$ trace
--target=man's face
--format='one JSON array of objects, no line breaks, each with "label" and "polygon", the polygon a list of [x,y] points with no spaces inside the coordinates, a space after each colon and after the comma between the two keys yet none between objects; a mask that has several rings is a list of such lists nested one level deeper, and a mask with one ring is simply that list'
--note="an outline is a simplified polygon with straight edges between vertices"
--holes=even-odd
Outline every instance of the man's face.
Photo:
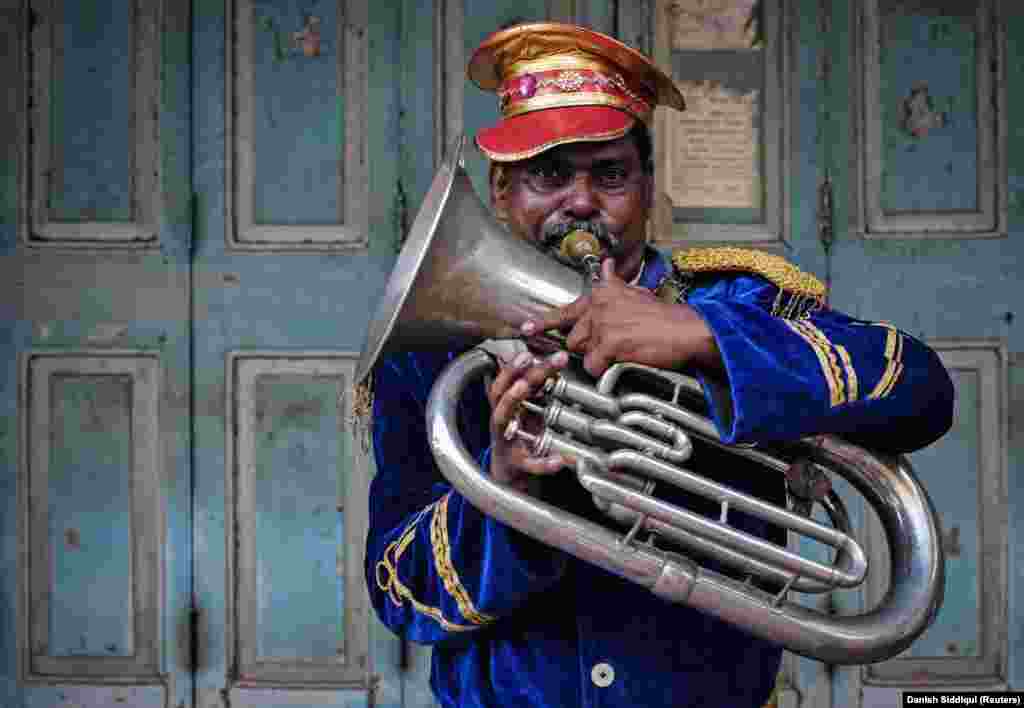
[{"label": "man's face", "polygon": [[495,207],[513,230],[536,243],[544,243],[547,237],[564,231],[570,223],[576,228],[584,226],[602,238],[606,234],[610,242],[617,244],[613,253],[620,277],[632,277],[639,267],[643,254],[646,222],[651,208],[653,188],[651,175],[645,171],[634,140],[628,136],[614,141],[573,143],[555,147],[531,159],[508,164],[505,169],[507,188],[496,190],[492,184],[492,197]]}]

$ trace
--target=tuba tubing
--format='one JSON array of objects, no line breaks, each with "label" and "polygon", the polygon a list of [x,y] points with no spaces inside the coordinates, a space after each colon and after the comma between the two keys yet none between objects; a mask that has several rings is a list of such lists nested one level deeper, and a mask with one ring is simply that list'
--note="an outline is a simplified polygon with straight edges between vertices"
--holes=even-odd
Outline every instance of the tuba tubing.
[{"label": "tuba tubing", "polygon": [[[861,493],[879,516],[890,553],[889,588],[878,605],[858,615],[831,616],[786,599],[788,587],[776,595],[708,569],[679,554],[654,547],[627,543],[615,531],[568,513],[548,503],[495,482],[481,470],[457,434],[456,409],[463,392],[471,382],[496,370],[491,354],[478,347],[453,360],[436,380],[427,404],[426,421],[430,445],[441,472],[461,495],[481,511],[539,541],[641,585],[668,601],[685,604],[740,627],[754,635],[796,653],[831,664],[867,664],[889,659],[906,649],[934,620],[942,601],[944,585],[944,559],[934,507],[905,457],[880,456],[834,436],[817,436],[800,441],[801,455],[838,473]],[[608,476],[595,473],[594,460],[577,457],[577,473],[585,487],[608,486]],[[643,503],[641,492],[619,486],[602,491],[602,498],[620,495],[613,503]],[[698,436],[715,440],[717,435],[706,420]],[[785,469],[788,464],[773,457],[771,467]]]},{"label": "tuba tubing", "polygon": [[[545,410],[554,420],[539,439],[575,460],[577,477],[609,518],[634,525],[626,536],[492,481],[477,466],[457,435],[455,407],[468,383],[495,370],[491,356],[481,345],[453,361],[436,381],[426,406],[429,442],[442,475],[479,510],[536,539],[646,587],[669,601],[688,604],[799,654],[833,664],[864,664],[888,659],[908,647],[934,619],[942,602],[945,564],[933,507],[905,458],[883,458],[833,436],[803,440],[794,463],[756,447],[723,445],[711,420],[678,404],[679,393],[702,399],[701,387],[692,378],[655,369],[649,370],[676,387],[672,403],[641,393],[611,396],[617,377],[628,369],[644,369],[637,364],[616,364],[593,386],[559,377],[548,399],[572,401],[570,405]],[[399,350],[450,350],[459,345],[516,337],[522,321],[574,301],[587,287],[582,275],[505,230],[478,198],[462,165],[463,138],[454,141],[424,200],[368,328],[354,379],[364,383],[378,358]],[[825,495],[801,481],[813,466],[835,470],[858,490],[879,515],[891,557],[888,592],[877,606],[857,615],[831,616],[787,600],[788,590],[810,593],[860,585],[867,570],[867,556],[855,541],[842,500],[830,488]],[[724,523],[717,524],[649,496],[649,485],[667,482],[721,502],[724,522],[728,508],[739,509],[835,548],[836,555],[831,569],[749,535],[744,540]],[[696,437],[785,476],[794,499],[794,511],[768,504],[664,462],[689,456],[690,437]],[[679,546],[783,587],[774,595],[703,567],[678,553],[631,541],[641,526]],[[807,518],[810,503],[819,503],[831,519],[831,528]],[[601,445],[625,446],[608,453]]]}]

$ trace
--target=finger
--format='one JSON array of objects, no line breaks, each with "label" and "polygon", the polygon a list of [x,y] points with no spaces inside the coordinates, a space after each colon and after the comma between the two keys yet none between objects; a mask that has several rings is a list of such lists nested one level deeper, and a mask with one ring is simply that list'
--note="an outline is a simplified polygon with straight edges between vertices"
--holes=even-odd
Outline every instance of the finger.
[{"label": "finger", "polygon": [[502,367],[492,383],[487,389],[489,402],[493,409],[500,399],[512,384],[522,376],[526,369],[533,361],[533,356],[528,352],[524,351],[519,353],[512,361]]},{"label": "finger", "polygon": [[584,357],[583,364],[584,369],[592,376],[596,378],[600,377],[608,368],[614,360],[612,353],[605,347],[597,345],[587,352]]},{"label": "finger", "polygon": [[592,336],[593,328],[593,318],[589,312],[578,320],[566,338],[565,347],[570,351],[576,352],[585,351],[588,342]]},{"label": "finger", "polygon": [[[532,365],[517,371],[518,376],[505,391],[498,396],[493,406],[491,421],[494,434],[502,434],[507,426],[519,411],[522,402],[536,394],[545,381],[567,365],[569,355],[564,351],[559,351],[552,355],[538,360],[531,359]],[[516,362],[522,362],[521,357],[517,357]]]},{"label": "finger", "polygon": [[567,465],[568,461],[560,455],[552,455],[548,456],[531,456],[526,458],[520,462],[519,467],[522,471],[535,476],[546,476],[556,473]]},{"label": "finger", "polygon": [[604,260],[601,265],[601,274],[602,282],[608,283],[617,282],[623,282],[616,272],[616,264],[614,258],[609,257]]},{"label": "finger", "polygon": [[554,376],[568,364],[568,353],[564,351],[558,351],[547,357],[545,357],[533,366],[528,368],[523,377],[528,381],[530,388],[529,395],[531,396],[538,392],[546,380]]},{"label": "finger", "polygon": [[528,319],[521,327],[522,335],[529,336],[552,329],[561,330],[572,325],[589,307],[590,295],[584,295],[567,305],[542,316]]},{"label": "finger", "polygon": [[529,387],[525,379],[521,378],[514,382],[494,404],[491,417],[492,435],[503,435],[508,425],[514,418],[519,411],[521,402],[528,397]]}]

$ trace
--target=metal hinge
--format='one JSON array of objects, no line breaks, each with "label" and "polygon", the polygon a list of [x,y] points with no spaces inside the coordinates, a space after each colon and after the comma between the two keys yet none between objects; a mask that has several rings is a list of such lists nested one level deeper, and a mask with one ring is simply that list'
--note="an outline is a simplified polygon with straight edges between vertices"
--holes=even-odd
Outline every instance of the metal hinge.
[{"label": "metal hinge", "polygon": [[818,236],[826,252],[829,252],[834,241],[834,216],[832,183],[828,171],[820,184],[818,190],[817,216]]},{"label": "metal hinge", "polygon": [[189,611],[189,670],[193,677],[193,680],[199,669],[199,620],[200,610],[193,595]]}]

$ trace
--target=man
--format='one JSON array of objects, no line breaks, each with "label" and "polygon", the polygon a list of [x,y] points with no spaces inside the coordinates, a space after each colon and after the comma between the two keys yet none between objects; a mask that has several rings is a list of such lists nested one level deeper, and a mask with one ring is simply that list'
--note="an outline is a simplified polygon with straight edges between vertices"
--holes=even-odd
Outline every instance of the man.
[{"label": "man", "polygon": [[[503,119],[477,136],[477,146],[492,160],[491,197],[495,211],[517,236],[552,249],[568,231],[583,230],[597,238],[610,254],[591,293],[541,321],[524,324],[524,336],[559,328],[589,374],[598,375],[616,360],[699,374],[721,437],[729,443],[789,439],[817,433],[837,433],[863,444],[896,452],[923,447],[949,429],[953,386],[933,351],[889,325],[858,321],[826,308],[821,283],[779,258],[741,249],[700,249],[673,254],[671,266],[644,242],[654,185],[648,124],[656,103],[682,110],[684,101],[670,79],[639,53],[603,35],[573,26],[548,23],[513,27],[490,36],[473,55],[468,73],[481,87],[498,92]],[[431,686],[443,706],[728,706],[761,706],[770,693],[780,661],[780,648],[686,606],[667,603],[634,584],[537,542],[479,512],[447,484],[433,463],[422,418],[427,397],[441,368],[458,353],[409,352],[387,358],[376,367],[373,433],[378,472],[371,490],[366,572],[375,609],[387,627],[413,641],[433,644]],[[490,386],[472,388],[460,403],[461,438],[495,480],[537,494],[584,519],[602,518],[560,455],[535,457],[524,443],[503,438],[506,426],[545,380],[567,365],[566,351],[543,357],[524,354],[502,365]],[[723,451],[699,446],[688,465],[701,473],[776,503],[784,503],[784,489],[778,477]],[[785,535],[757,520],[735,513],[733,525],[783,545]],[[664,499],[679,503],[686,495],[669,490]],[[687,500],[690,508],[714,514],[699,502]]]}]

